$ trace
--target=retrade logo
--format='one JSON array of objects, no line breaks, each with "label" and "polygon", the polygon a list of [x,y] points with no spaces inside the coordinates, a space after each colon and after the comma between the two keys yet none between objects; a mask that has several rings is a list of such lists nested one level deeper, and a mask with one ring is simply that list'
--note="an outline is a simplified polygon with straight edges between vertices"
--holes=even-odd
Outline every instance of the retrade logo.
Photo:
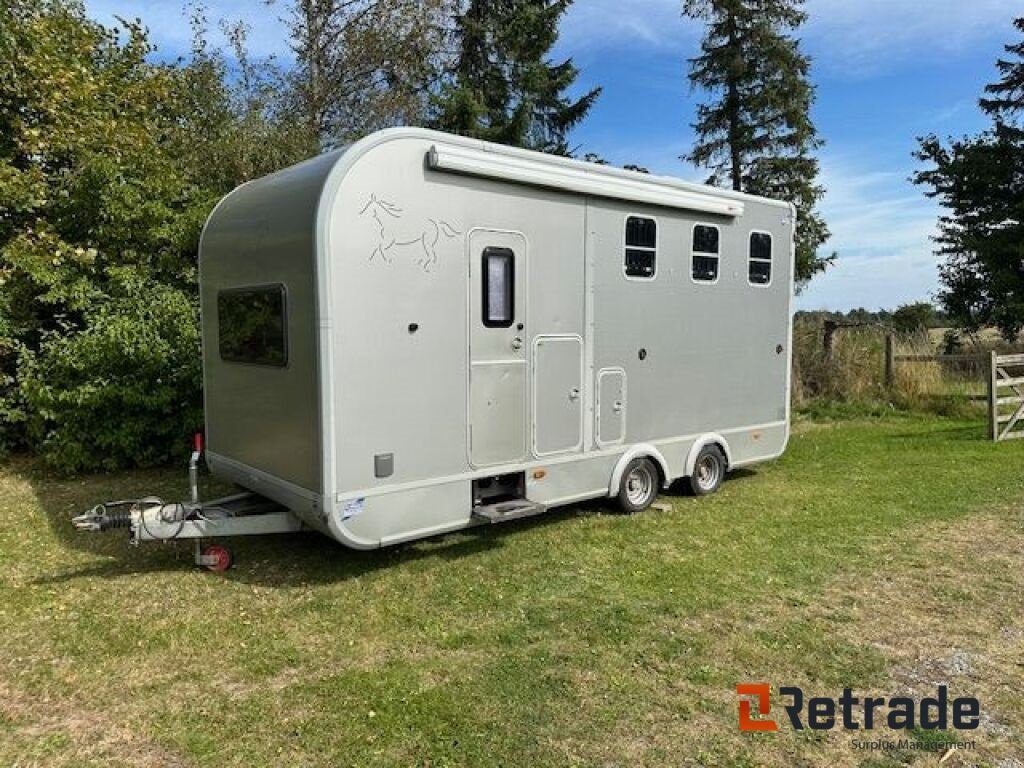
[{"label": "retrade logo", "polygon": [[[947,686],[939,685],[934,697],[925,697],[917,701],[909,697],[855,697],[851,688],[846,688],[839,697],[813,697],[806,700],[803,690],[794,686],[784,686],[777,689],[782,701],[782,709],[794,730],[832,730],[838,725],[845,730],[872,730],[879,727],[895,730],[921,729],[928,730],[973,730],[979,727],[981,712],[980,700],[972,697],[960,697],[950,701]],[[780,730],[777,721],[767,716],[771,713],[771,686],[766,683],[737,684],[739,729],[744,732],[772,732]]]}]

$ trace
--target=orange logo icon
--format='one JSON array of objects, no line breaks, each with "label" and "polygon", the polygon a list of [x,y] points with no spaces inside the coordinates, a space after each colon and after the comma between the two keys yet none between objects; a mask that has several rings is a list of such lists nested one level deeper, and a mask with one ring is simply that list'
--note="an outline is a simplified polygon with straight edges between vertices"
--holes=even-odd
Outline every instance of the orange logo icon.
[{"label": "orange logo icon", "polygon": [[[741,732],[773,732],[778,730],[778,726],[775,721],[767,718],[756,720],[752,718],[751,705],[751,699],[740,699],[739,704],[739,727]],[[770,713],[770,685],[765,683],[749,684],[737,684],[736,691],[739,696],[750,696],[757,697],[758,713],[762,718]]]}]

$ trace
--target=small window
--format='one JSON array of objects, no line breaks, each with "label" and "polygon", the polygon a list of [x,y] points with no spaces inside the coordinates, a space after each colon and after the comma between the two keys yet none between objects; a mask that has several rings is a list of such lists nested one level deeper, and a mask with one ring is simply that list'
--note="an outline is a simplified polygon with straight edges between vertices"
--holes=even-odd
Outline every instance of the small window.
[{"label": "small window", "polygon": [[713,282],[717,281],[719,274],[720,232],[717,226],[709,225],[696,225],[693,231],[692,254],[692,279],[699,282]]},{"label": "small window", "polygon": [[766,285],[771,282],[772,270],[772,237],[769,233],[753,232],[750,236],[749,263],[748,274],[750,283],[757,285]]},{"label": "small window", "polygon": [[653,219],[638,217],[628,217],[626,223],[625,273],[628,278],[653,279],[656,270],[657,234],[657,222]]},{"label": "small window", "polygon": [[505,248],[486,248],[483,254],[483,323],[488,328],[508,328],[513,324],[515,300],[515,258],[512,250]]},{"label": "small window", "polygon": [[224,361],[278,367],[284,367],[287,363],[285,289],[283,285],[228,290],[218,293],[219,352]]}]

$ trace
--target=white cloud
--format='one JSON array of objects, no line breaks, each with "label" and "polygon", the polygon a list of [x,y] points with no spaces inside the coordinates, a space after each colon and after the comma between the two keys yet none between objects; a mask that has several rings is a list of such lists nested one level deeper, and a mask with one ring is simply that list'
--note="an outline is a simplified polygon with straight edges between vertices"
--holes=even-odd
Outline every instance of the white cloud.
[{"label": "white cloud", "polygon": [[807,0],[809,18],[805,33],[809,49],[827,69],[854,75],[869,74],[912,59],[932,60],[959,54],[982,41],[1011,39],[1013,17],[1024,14],[1024,0],[930,0],[926,3],[914,0]]},{"label": "white cloud", "polygon": [[[983,41],[994,41],[993,56],[998,52],[998,43],[1012,38],[1011,19],[1024,13],[1024,0],[929,0],[926,4],[918,0],[807,0],[808,23],[800,32],[816,62],[829,72],[860,77],[912,60],[931,60],[958,54]],[[610,50],[636,50],[637,45],[675,51],[682,58],[694,55],[702,29],[698,22],[681,18],[681,0],[576,0],[563,23],[560,50],[580,56]]]},{"label": "white cloud", "polygon": [[842,311],[863,307],[870,310],[892,309],[903,304],[931,299],[937,288],[937,272],[935,258],[919,255],[916,250],[883,257],[871,257],[853,256],[845,258],[825,275],[817,278],[795,301],[797,309],[806,310],[824,309]]},{"label": "white cloud", "polygon": [[[1012,38],[1011,20],[1024,12],[1024,0],[930,0],[926,4],[916,0],[808,0],[809,22],[802,32],[810,52],[826,71],[860,77],[912,59],[932,59],[958,54],[981,41],[994,41],[993,55],[997,54],[999,43]],[[557,54],[578,56],[581,60],[611,51],[674,51],[681,60],[695,52],[702,29],[700,23],[681,18],[681,0],[575,0],[563,23]],[[141,18],[150,29],[152,38],[167,56],[187,52],[191,36],[184,0],[85,0],[91,16],[112,24],[115,15]],[[221,18],[244,21],[251,26],[250,45],[253,56],[288,56],[287,36],[280,17],[286,14],[290,0],[277,0],[269,5],[263,0],[206,0],[208,16],[214,24]]]},{"label": "white cloud", "polygon": [[937,287],[937,258],[933,255],[938,207],[907,180],[909,170],[863,167],[862,161],[831,156],[826,152],[822,164],[822,180],[829,192],[820,208],[834,236],[826,246],[840,254],[836,265],[822,276],[816,277],[796,302],[800,309],[892,308],[903,303],[929,299]]},{"label": "white cloud", "polygon": [[809,48],[825,68],[850,74],[869,74],[909,59],[933,60],[962,53],[981,41],[1010,39],[1012,18],[1024,11],[1024,0],[930,0],[926,3],[916,0],[809,0],[807,7],[809,17],[806,32]]},{"label": "white cloud", "polygon": [[[192,32],[185,0],[136,0],[130,3],[123,0],[86,0],[86,7],[90,16],[107,25],[114,25],[118,16],[130,19],[138,17],[149,30],[151,41],[158,46],[158,53],[171,57],[187,53],[191,49]],[[257,58],[272,56],[285,57],[290,55],[286,30],[281,20],[287,13],[288,3],[282,0],[269,4],[262,0],[206,0],[204,4],[209,25],[211,46],[223,47],[227,44],[219,30],[219,22],[223,19],[231,22],[244,21],[249,27],[248,45],[250,55]]]},{"label": "white cloud", "polygon": [[697,25],[681,18],[681,0],[577,0],[570,8],[564,20],[560,31],[559,50],[568,55],[578,55],[595,51],[626,48],[636,50],[638,45],[659,49],[692,50],[699,39],[700,30]]}]

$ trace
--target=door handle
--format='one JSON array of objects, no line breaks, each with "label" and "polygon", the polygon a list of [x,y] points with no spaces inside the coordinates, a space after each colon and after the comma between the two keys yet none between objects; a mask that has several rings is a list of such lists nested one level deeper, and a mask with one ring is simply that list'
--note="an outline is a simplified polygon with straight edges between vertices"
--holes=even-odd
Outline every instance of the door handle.
[{"label": "door handle", "polygon": [[624,408],[622,400],[614,402],[612,409],[614,413],[621,413]]},{"label": "door handle", "polygon": [[569,393],[569,401],[575,402],[580,399],[581,393],[579,388],[572,388]]},{"label": "door handle", "polygon": [[523,341],[521,337],[516,337],[512,340],[511,345],[512,349],[516,351],[520,351],[523,347]]}]

